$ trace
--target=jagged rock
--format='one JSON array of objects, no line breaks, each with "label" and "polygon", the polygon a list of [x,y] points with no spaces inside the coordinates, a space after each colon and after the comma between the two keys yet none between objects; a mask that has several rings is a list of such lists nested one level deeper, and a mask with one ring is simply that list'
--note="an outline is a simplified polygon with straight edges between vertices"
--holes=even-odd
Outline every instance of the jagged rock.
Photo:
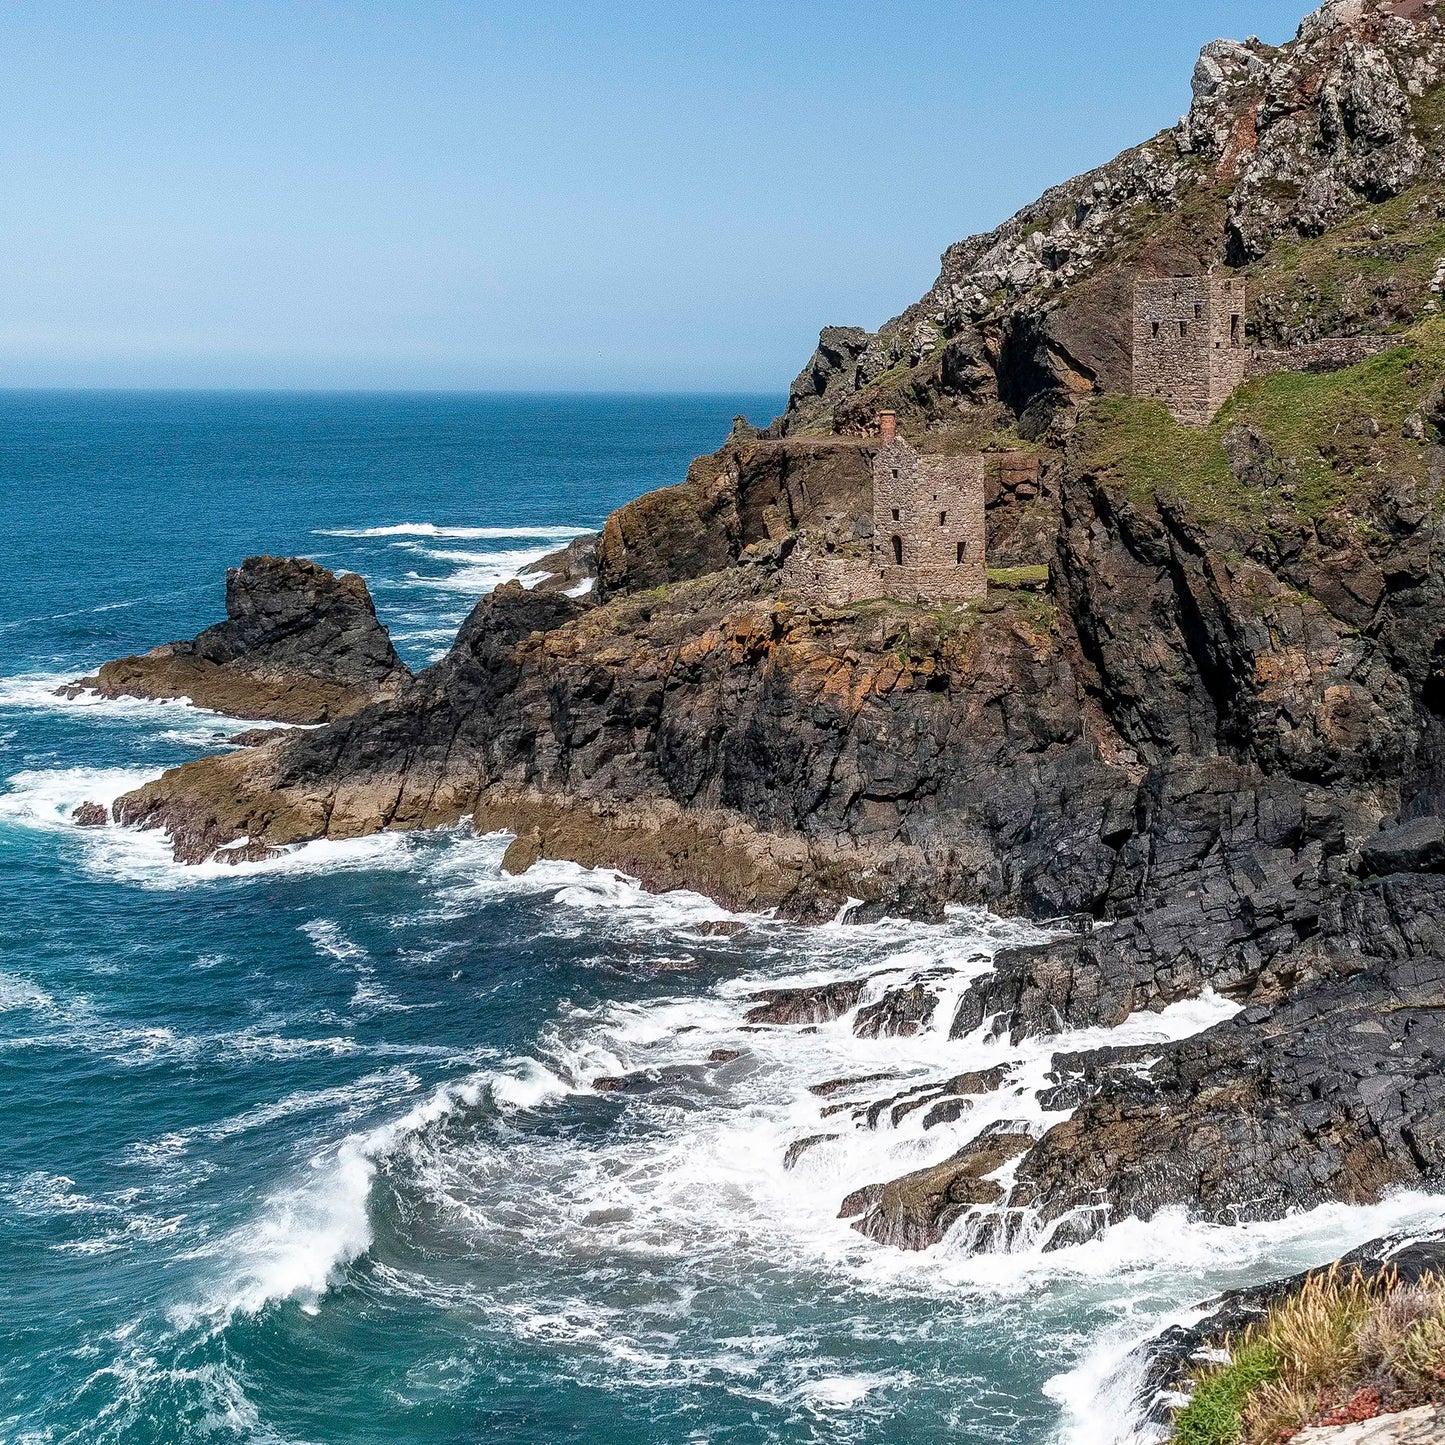
[{"label": "jagged rock", "polygon": [[1273,1007],[1255,1007],[1197,1037],[1148,1050],[1154,1060],[1143,1069],[1134,1058],[1106,1060],[1089,1098],[1040,1140],[1020,1167],[1011,1205],[1038,1209],[1044,1222],[1095,1209],[1093,1230],[1128,1213],[1146,1217],[1173,1204],[1184,1204],[1200,1217],[1238,1221],[1271,1217],[1331,1200],[1368,1204],[1399,1187],[1438,1188],[1445,1183],[1445,1080],[1436,1063],[1445,1051],[1445,960],[1420,953],[1441,947],[1435,912],[1445,881],[1431,877],[1429,894],[1410,901],[1401,880],[1387,880],[1352,897],[1344,928],[1397,955],[1339,980],[1321,981]]},{"label": "jagged rock", "polygon": [[797,989],[778,989],[761,991],[750,996],[749,1001],[757,1005],[744,1016],[749,1024],[795,1025],[831,1022],[856,1007],[866,986],[866,979],[856,979]]},{"label": "jagged rock", "polygon": [[228,745],[239,748],[260,747],[286,735],[285,729],[269,728],[255,728],[245,730],[226,739]]},{"label": "jagged rock", "polygon": [[741,1051],[730,1049],[718,1049],[711,1052],[707,1061],[711,1064],[725,1064],[734,1062],[742,1057]]},{"label": "jagged rock", "polygon": [[576,538],[564,547],[543,557],[528,569],[528,581],[532,589],[543,593],[562,592],[578,597],[588,597],[593,592],[597,576],[597,559],[598,537],[589,534]]},{"label": "jagged rock", "polygon": [[782,540],[801,526],[814,527],[834,541],[852,541],[871,536],[871,445],[834,438],[785,441],[734,437],[717,454],[694,461],[685,483],[644,495],[611,514],[596,547],[599,595],[606,598],[699,577],[736,564],[748,548]]},{"label": "jagged rock", "polygon": [[1445,820],[1433,816],[1413,819],[1382,831],[1366,842],[1361,849],[1361,861],[1365,871],[1380,876],[1396,872],[1445,872]]},{"label": "jagged rock", "polygon": [[938,1002],[938,995],[923,984],[916,982],[905,987],[891,990],[879,1001],[860,1010],[854,1024],[854,1032],[858,1037],[876,1038],[891,1036],[905,1037],[918,1034],[927,1028]]},{"label": "jagged rock", "polygon": [[72,821],[76,826],[88,828],[103,826],[109,822],[111,817],[110,810],[106,805],[92,801],[85,801],[75,808],[71,816]]},{"label": "jagged rock", "polygon": [[1004,1196],[1003,1186],[987,1177],[1033,1146],[1033,1139],[1026,1133],[994,1133],[983,1136],[940,1165],[918,1171],[886,1184],[870,1185],[849,1195],[841,1206],[839,1218],[852,1219],[854,1228],[880,1243],[908,1250],[923,1250],[941,1241],[953,1224],[972,1207],[996,1203]]},{"label": "jagged rock", "polygon": [[409,675],[377,618],[365,582],[354,574],[337,575],[303,558],[252,557],[228,572],[226,582],[227,621],[206,630],[192,641],[171,643],[144,654],[106,663],[96,676],[84,678],[64,691],[94,690],[108,697],[129,696],[153,699],[189,698],[194,704],[233,716],[296,723],[320,723],[347,716],[368,704],[393,698]]},{"label": "jagged rock", "polygon": [[619,1076],[601,1076],[593,1079],[591,1086],[594,1091],[602,1093],[619,1093],[631,1095],[648,1094],[672,1087],[694,1085],[699,1081],[698,1071],[684,1066],[670,1069],[646,1069]]},{"label": "jagged rock", "polygon": [[895,1079],[896,1075],[889,1073],[880,1073],[862,1076],[834,1079],[810,1086],[810,1092],[820,1097],[830,1097],[837,1093],[865,1087],[870,1084]]}]

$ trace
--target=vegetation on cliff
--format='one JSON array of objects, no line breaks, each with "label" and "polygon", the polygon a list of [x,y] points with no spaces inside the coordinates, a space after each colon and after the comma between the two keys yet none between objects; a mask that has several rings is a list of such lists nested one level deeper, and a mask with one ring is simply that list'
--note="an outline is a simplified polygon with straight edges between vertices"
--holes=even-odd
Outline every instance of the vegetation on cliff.
[{"label": "vegetation on cliff", "polygon": [[1192,1382],[1192,1398],[1174,1423],[1172,1445],[1278,1445],[1311,1424],[1348,1424],[1445,1399],[1445,1281],[1432,1274],[1405,1283],[1391,1270],[1372,1276],[1338,1267],[1310,1276],[1301,1288],[1276,1304],[1227,1349],[1228,1359],[1199,1369]]}]

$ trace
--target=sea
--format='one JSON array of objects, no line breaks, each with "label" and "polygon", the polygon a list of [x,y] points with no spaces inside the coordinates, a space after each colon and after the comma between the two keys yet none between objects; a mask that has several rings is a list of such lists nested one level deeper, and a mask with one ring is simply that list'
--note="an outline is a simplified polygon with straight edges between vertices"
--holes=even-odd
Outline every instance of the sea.
[{"label": "sea", "polygon": [[[1180,1038],[1228,1018],[1233,1005],[1210,996],[1104,1030],[1010,1045],[1005,1037],[947,1038],[953,998],[1008,944],[1043,936],[1035,925],[959,909],[942,921],[796,926],[764,915],[730,914],[697,893],[650,894],[619,873],[548,862],[515,879],[499,869],[507,839],[458,829],[304,846],[264,865],[181,867],[157,834],[72,827],[70,812],[226,746],[241,724],[189,705],[60,698],[54,689],[107,659],[192,634],[223,616],[224,569],[251,553],[298,554],[363,574],[402,654],[417,668],[439,656],[477,599],[643,491],[682,480],[690,457],[720,444],[735,413],[766,422],[782,398],[0,393],[0,1443],[213,1442],[672,1445],[855,1442],[1121,1445],[1155,1438],[1137,1419],[1135,1344],[1218,1290],[1309,1266],[1381,1233],[1440,1224],[1441,1201],[1407,1193],[1370,1208],[1328,1207],[1263,1225],[1118,1220],[1094,1242],[1056,1250],[1024,1219],[1007,1253],[982,1251],[966,1223],[922,1254],[876,1245],[836,1216],[849,1190],[943,1160],[992,1123],[1047,1129],[1039,1096],[1054,1050]],[[921,972],[945,995],[933,1029],[913,1038],[858,1039],[848,1018],[808,1031],[748,1027],[748,996],[765,987],[867,976],[868,997]],[[954,1123],[924,1129],[921,1111],[867,1115],[868,1100],[1005,1062],[1010,1083]],[[598,1078],[635,1074],[635,1091],[597,1089]],[[825,1136],[784,1167],[790,1145]]]}]

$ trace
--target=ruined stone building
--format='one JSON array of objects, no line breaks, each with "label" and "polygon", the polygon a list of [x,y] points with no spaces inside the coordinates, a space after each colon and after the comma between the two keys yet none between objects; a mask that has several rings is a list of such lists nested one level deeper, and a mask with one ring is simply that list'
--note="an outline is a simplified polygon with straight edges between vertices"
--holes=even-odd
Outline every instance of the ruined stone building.
[{"label": "ruined stone building", "polygon": [[965,454],[941,455],[922,454],[897,434],[894,413],[884,412],[880,418],[880,446],[873,465],[873,558],[879,594],[905,601],[958,601],[982,598],[987,594],[985,505],[985,457]]},{"label": "ruined stone building", "polygon": [[984,598],[988,592],[985,509],[989,495],[1032,496],[1038,473],[1037,458],[1014,453],[974,454],[924,454],[898,435],[894,412],[880,414],[878,446],[872,465],[872,538],[846,541],[805,535],[792,550],[782,572],[785,591],[799,602],[839,607],[886,598],[913,604],[967,601]]},{"label": "ruined stone building", "polygon": [[1133,340],[1133,394],[1161,400],[1180,423],[1206,426],[1250,371],[1251,353],[1245,342],[1246,282],[1234,276],[1215,275],[1175,278],[1136,278],[1135,286]]}]

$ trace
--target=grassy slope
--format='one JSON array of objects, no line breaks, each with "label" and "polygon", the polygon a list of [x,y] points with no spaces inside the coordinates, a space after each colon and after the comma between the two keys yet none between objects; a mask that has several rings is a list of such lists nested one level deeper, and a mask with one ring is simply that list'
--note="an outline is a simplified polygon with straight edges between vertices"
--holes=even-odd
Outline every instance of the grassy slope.
[{"label": "grassy slope", "polygon": [[1311,1423],[1344,1424],[1445,1399],[1445,1284],[1431,1276],[1406,1286],[1389,1273],[1371,1280],[1335,1269],[1313,1276],[1298,1293],[1276,1306],[1240,1340],[1232,1342],[1227,1361],[1203,1368],[1194,1378],[1191,1402],[1176,1417],[1171,1445],[1272,1445]]},{"label": "grassy slope", "polygon": [[[1403,434],[1407,416],[1429,412],[1445,375],[1445,320],[1433,318],[1403,335],[1401,346],[1345,370],[1325,374],[1283,373],[1246,383],[1206,430],[1181,426],[1155,401],[1119,396],[1104,397],[1083,416],[1073,442],[1075,466],[1118,483],[1131,501],[1154,495],[1182,505],[1202,519],[1248,524],[1282,512],[1313,521],[1352,507],[1384,475],[1428,481],[1428,450],[1435,437],[1415,441]],[[1256,428],[1279,460],[1272,479],[1264,487],[1237,479],[1224,446],[1225,435],[1242,424]]]}]

